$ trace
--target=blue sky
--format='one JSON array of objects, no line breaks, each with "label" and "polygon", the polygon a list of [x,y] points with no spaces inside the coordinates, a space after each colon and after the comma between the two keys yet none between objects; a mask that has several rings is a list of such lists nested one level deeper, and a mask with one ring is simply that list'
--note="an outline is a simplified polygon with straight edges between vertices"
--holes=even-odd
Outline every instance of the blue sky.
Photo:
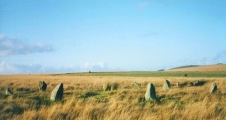
[{"label": "blue sky", "polygon": [[185,65],[201,65],[221,63],[226,63],[226,1],[222,0],[140,0],[47,0],[0,0],[0,74],[37,73],[79,72],[86,71],[148,71],[164,69]]}]

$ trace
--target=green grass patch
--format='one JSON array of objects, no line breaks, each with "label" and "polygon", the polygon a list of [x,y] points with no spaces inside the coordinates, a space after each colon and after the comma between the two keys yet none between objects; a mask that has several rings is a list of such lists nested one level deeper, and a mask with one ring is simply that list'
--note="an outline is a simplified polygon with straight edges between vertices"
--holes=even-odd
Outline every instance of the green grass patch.
[{"label": "green grass patch", "polygon": [[34,97],[30,97],[30,99],[26,102],[31,110],[32,109],[33,109],[37,110],[41,108],[41,106],[50,106],[53,102],[48,98],[40,96],[32,96]]},{"label": "green grass patch", "polygon": [[115,94],[117,92],[109,91],[87,91],[89,92],[79,93],[75,93],[75,98],[86,100],[90,99],[90,98],[94,99],[97,103],[104,103],[108,102],[109,96],[111,96]]},{"label": "green grass patch", "polygon": [[129,77],[186,77],[183,75],[187,74],[187,77],[226,77],[226,72],[184,72],[168,71],[140,71],[136,71],[132,72],[100,72],[84,73],[74,73],[58,74],[54,74],[54,76],[61,75],[82,76],[112,76]]},{"label": "green grass patch", "polygon": [[87,91],[89,92],[86,92],[78,96],[78,98],[83,98],[84,99],[98,95],[100,94],[97,92]]}]

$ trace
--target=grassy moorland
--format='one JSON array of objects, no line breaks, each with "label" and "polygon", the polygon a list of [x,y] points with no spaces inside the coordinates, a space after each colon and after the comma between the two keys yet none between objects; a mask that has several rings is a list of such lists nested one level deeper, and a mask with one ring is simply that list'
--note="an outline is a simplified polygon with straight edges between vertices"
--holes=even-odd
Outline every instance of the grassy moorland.
[{"label": "grassy moorland", "polygon": [[[191,71],[183,71],[185,72],[177,71],[166,71],[158,72],[160,71],[154,72],[156,71],[149,71],[151,72],[145,71],[139,72],[133,71],[135,72],[101,72],[83,73],[67,73],[66,75],[71,76],[111,76],[128,77],[184,77],[186,73],[188,77],[226,77],[226,71],[216,71],[212,72],[206,71],[208,72]],[[54,76],[60,75],[64,75],[66,74],[54,74]]]},{"label": "grassy moorland", "polygon": [[[221,120],[226,119],[226,80],[224,72],[126,72],[110,73],[104,72],[106,73],[87,73],[65,74],[37,75],[0,75],[0,119],[26,119],[43,120],[48,119],[57,120],[61,120],[65,119],[72,120],[76,119],[81,120],[139,120],[168,119],[172,120],[177,119],[193,120],[206,119],[217,119]],[[54,102],[49,100],[51,92],[58,83],[64,83],[64,98],[62,101]],[[150,101],[145,101],[144,96],[146,89],[146,85],[151,82],[154,84],[156,88],[157,96],[160,102]],[[102,91],[102,86],[104,83],[117,84],[119,85],[117,90],[107,91]],[[38,92],[38,81],[44,80],[48,85],[46,92]],[[172,88],[168,91],[163,91],[162,87],[164,79],[168,79],[172,83]],[[210,85],[215,81],[218,86],[218,90],[216,94],[209,94]],[[189,83],[197,80],[205,81],[202,86],[187,86]],[[5,89],[8,87],[14,91],[14,95],[5,95]],[[132,86],[134,82],[142,83],[141,87]],[[177,82],[181,83],[182,87],[175,87]],[[184,77],[184,73],[188,74],[188,77]]]}]

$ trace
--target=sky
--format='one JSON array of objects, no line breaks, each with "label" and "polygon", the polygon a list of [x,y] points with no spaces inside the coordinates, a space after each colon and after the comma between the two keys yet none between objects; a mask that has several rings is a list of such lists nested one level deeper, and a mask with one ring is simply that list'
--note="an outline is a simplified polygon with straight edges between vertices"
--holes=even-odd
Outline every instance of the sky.
[{"label": "sky", "polygon": [[47,0],[0,0],[0,74],[57,73],[97,71],[153,71],[161,69],[169,69],[175,67],[187,65],[205,65],[221,63],[226,63],[226,0]]}]

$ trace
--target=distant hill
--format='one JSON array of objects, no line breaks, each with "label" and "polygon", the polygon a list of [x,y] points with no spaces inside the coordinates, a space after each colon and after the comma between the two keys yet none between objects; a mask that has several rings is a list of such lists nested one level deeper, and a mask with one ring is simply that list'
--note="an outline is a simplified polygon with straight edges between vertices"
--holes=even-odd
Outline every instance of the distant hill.
[{"label": "distant hill", "polygon": [[182,66],[169,69],[171,70],[178,69],[187,68],[194,67],[198,67],[200,65],[188,65],[186,66]]},{"label": "distant hill", "polygon": [[217,64],[213,65],[194,65],[182,66],[173,68],[168,70],[169,71],[226,71],[226,64]]}]

